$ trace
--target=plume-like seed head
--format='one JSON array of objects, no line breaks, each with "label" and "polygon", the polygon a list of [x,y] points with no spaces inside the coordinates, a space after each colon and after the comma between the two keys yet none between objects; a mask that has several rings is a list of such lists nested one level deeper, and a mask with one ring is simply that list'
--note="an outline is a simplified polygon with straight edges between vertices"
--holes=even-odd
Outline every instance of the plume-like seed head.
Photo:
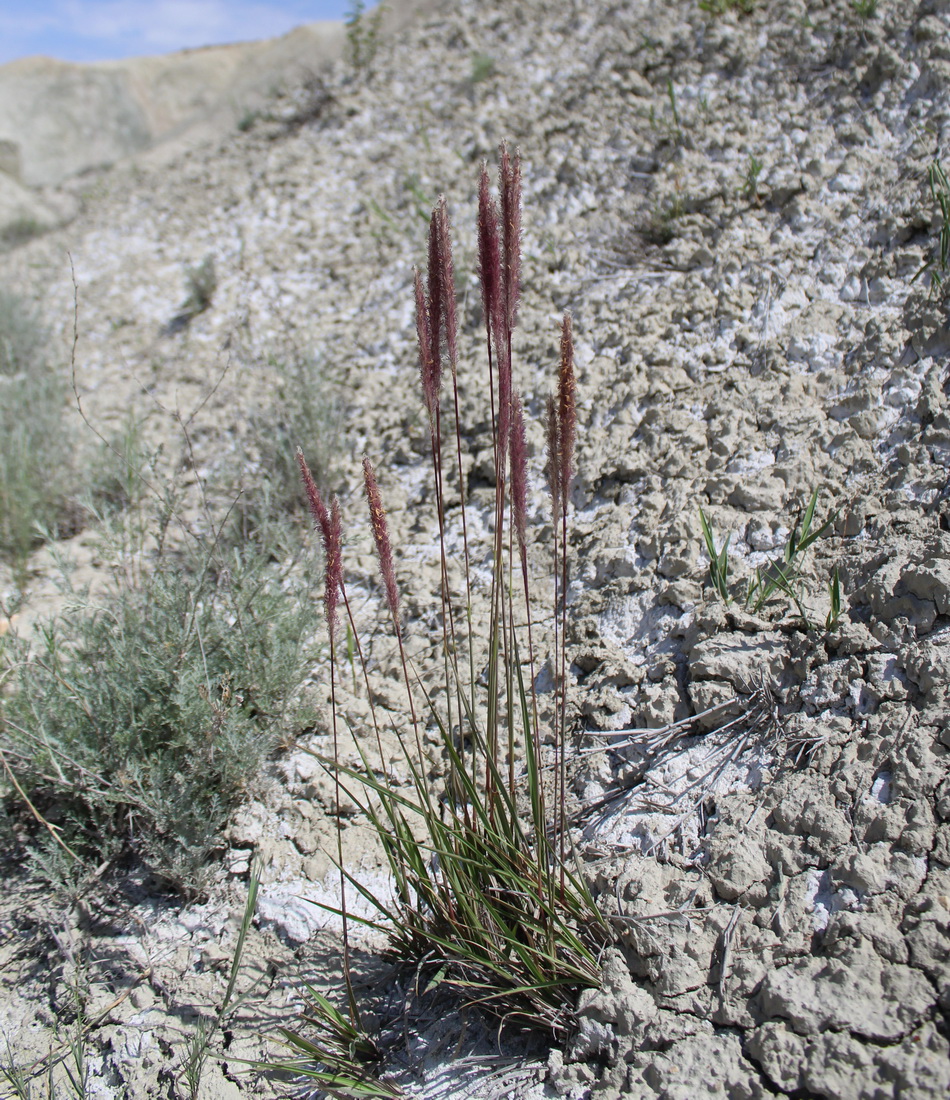
[{"label": "plume-like seed head", "polygon": [[527,464],[527,454],[523,407],[520,397],[516,392],[512,396],[511,407],[512,413],[511,418],[510,449],[512,514],[515,528],[523,560],[526,553]]},{"label": "plume-like seed head", "polygon": [[499,189],[501,197],[501,210],[503,229],[503,292],[507,326],[510,332],[516,326],[518,306],[520,295],[521,241],[521,168],[520,153],[516,150],[512,159],[506,141],[500,148]]},{"label": "plume-like seed head", "polygon": [[364,457],[363,462],[364,481],[375,543],[388,606],[395,622],[398,621],[398,589],[396,583],[392,552],[386,515],[382,502],[374,469],[368,457]]},{"label": "plume-like seed head", "polygon": [[295,455],[308,499],[308,505],[314,520],[320,529],[321,535],[325,541],[329,523],[329,515],[324,502],[301,450],[298,448]]},{"label": "plume-like seed head", "polygon": [[439,239],[439,276],[443,313],[443,326],[450,365],[454,376],[457,369],[458,356],[457,343],[457,320],[453,262],[450,225],[446,200],[442,196],[437,207]]},{"label": "plume-like seed head", "polygon": [[430,424],[434,425],[438,403],[440,380],[437,362],[433,352],[433,344],[438,338],[438,333],[432,332],[426,296],[421,274],[416,270],[414,278],[417,338],[419,350],[420,371],[424,403],[430,420]]},{"label": "plume-like seed head", "polygon": [[342,590],[341,521],[338,500],[334,497],[328,510],[302,453],[298,448],[296,457],[308,498],[309,508],[320,531],[325,553],[325,581],[324,604],[329,633],[332,645],[335,638],[338,596]]},{"label": "plume-like seed head", "polygon": [[573,474],[574,449],[576,434],[576,380],[574,370],[574,356],[571,314],[565,313],[562,324],[558,394],[558,438],[560,453],[559,471],[561,504],[562,509],[566,511]]},{"label": "plume-like seed head", "polygon": [[433,210],[430,218],[428,240],[428,266],[427,295],[430,341],[430,350],[433,360],[432,368],[437,384],[437,393],[441,383],[442,361],[442,340],[444,300],[444,290],[442,280],[443,257],[444,249],[439,214],[439,203]]},{"label": "plume-like seed head", "polygon": [[556,530],[560,515],[561,457],[560,424],[558,412],[558,405],[553,395],[549,395],[547,402],[546,419],[546,434],[548,461],[547,466],[548,485],[552,501],[552,515],[553,523]]},{"label": "plume-like seed head", "polygon": [[325,610],[332,647],[334,643],[337,624],[337,606],[343,583],[342,554],[342,529],[340,509],[338,498],[334,496],[331,502],[325,546],[326,556],[325,581]]},{"label": "plume-like seed head", "polygon": [[497,338],[501,328],[502,310],[502,278],[497,205],[491,194],[489,177],[487,165],[483,164],[480,177],[478,215],[477,221],[479,266],[483,311],[487,330]]}]

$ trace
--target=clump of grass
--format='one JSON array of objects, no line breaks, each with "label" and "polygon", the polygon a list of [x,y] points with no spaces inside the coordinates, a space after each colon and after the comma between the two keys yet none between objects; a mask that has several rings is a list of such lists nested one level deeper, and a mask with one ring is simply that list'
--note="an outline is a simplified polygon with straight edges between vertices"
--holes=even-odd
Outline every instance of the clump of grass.
[{"label": "clump of grass", "polygon": [[[758,566],[747,582],[742,599],[743,607],[755,614],[759,613],[779,594],[784,595],[796,608],[807,626],[811,629],[811,616],[804,603],[802,576],[805,556],[809,548],[830,529],[837,515],[833,514],[818,527],[814,526],[814,517],[819,493],[815,490],[798,521],[794,525],[783,549],[782,556],[764,567]],[[725,604],[732,601],[732,593],[728,583],[729,569],[728,547],[731,535],[727,536],[720,550],[716,550],[714,533],[704,511],[699,508],[701,530],[709,559],[709,581]],[[841,606],[840,581],[836,567],[829,585],[831,608],[826,624],[829,629],[839,620]]]},{"label": "clump of grass", "polygon": [[[367,1078],[359,1059],[370,1050],[349,974],[346,888],[356,889],[378,914],[365,922],[387,933],[392,953],[504,1021],[561,1039],[570,1028],[577,993],[600,983],[597,949],[607,939],[606,926],[572,857],[565,810],[567,797],[566,614],[568,517],[576,423],[572,325],[568,314],[562,324],[557,388],[547,412],[548,470],[554,532],[552,606],[556,625],[552,658],[556,687],[551,729],[542,721],[534,688],[536,661],[527,543],[527,457],[522,402],[513,385],[512,362],[520,293],[521,160],[502,145],[497,199],[492,196],[487,166],[480,177],[477,237],[489,378],[481,388],[490,401],[495,480],[488,637],[478,644],[472,632],[475,586],[467,530],[459,407],[459,367],[455,285],[447,206],[440,199],[430,220],[428,275],[416,274],[415,291],[422,396],[428,424],[441,564],[441,667],[438,690],[427,688],[407,652],[387,517],[373,464],[364,459],[364,479],[370,519],[409,717],[407,731],[399,736],[410,789],[391,780],[376,726],[373,749],[360,743],[362,767],[347,767],[338,759],[335,697],[338,611],[345,611],[365,676],[367,668],[342,575],[339,509],[335,500],[327,507],[301,454],[299,460],[308,498],[326,548],[325,607],[329,624],[334,754],[324,760],[343,792],[361,807],[383,846],[394,885],[394,902],[374,895],[346,871],[338,848],[343,929],[344,1009],[315,998],[307,1018],[321,1031],[316,1043],[289,1029],[285,1036],[299,1057],[283,1065],[298,1072],[309,1059],[332,1094],[393,1095],[390,1082]],[[448,579],[447,520],[448,508],[459,509],[466,580],[463,594],[453,591]],[[440,790],[429,782],[422,731],[435,732],[448,770]],[[446,486],[448,465],[455,465],[461,498],[451,499]],[[548,760],[544,746],[549,734],[554,743]]]},{"label": "clump of grass", "polygon": [[29,217],[21,217],[6,224],[0,234],[0,245],[11,250],[32,240],[46,232],[48,227],[36,219]]},{"label": "clump of grass", "polygon": [[272,398],[259,412],[251,415],[247,436],[239,464],[246,484],[240,485],[241,495],[232,510],[230,528],[224,537],[242,542],[252,538],[262,544],[272,535],[275,523],[298,512],[300,508],[300,476],[294,453],[298,446],[306,446],[317,482],[322,486],[332,483],[339,472],[342,415],[339,399],[320,357],[295,354],[284,360],[270,362],[275,381]]},{"label": "clump of grass", "polygon": [[187,266],[185,270],[186,297],[177,314],[163,327],[162,334],[166,336],[176,335],[186,330],[193,320],[210,308],[218,284],[214,256],[209,254],[196,266]]},{"label": "clump of grass", "polygon": [[932,287],[937,289],[941,288],[950,263],[950,183],[940,160],[935,158],[928,170],[928,185],[931,196],[939,211],[939,225],[936,245],[933,256],[928,259],[914,276],[913,282],[927,271],[931,272]]},{"label": "clump of grass", "polygon": [[851,7],[857,17],[863,20],[868,20],[876,16],[878,8],[878,0],[851,0]]},{"label": "clump of grass", "polygon": [[720,550],[716,550],[714,536],[708,519],[701,507],[699,513],[702,532],[709,560],[709,574],[712,585],[723,601],[728,604],[730,600],[728,583],[729,571],[729,564],[728,551],[731,533],[726,538]]},{"label": "clump of grass", "polygon": [[480,83],[494,76],[497,70],[497,63],[492,55],[480,52],[472,53],[471,64],[470,82],[473,85]]},{"label": "clump of grass", "polygon": [[253,985],[242,994],[237,994],[237,981],[241,969],[246,941],[256,910],[262,869],[260,857],[255,855],[252,863],[246,903],[231,964],[228,983],[220,1005],[212,1017],[201,1016],[187,1046],[180,1072],[188,1087],[190,1100],[199,1100],[203,1073],[208,1057],[212,1054],[211,1045],[216,1034],[225,1031],[238,1008],[245,1003],[254,989]]},{"label": "clump of grass", "polygon": [[667,245],[677,236],[678,224],[686,214],[686,203],[678,191],[671,196],[655,202],[643,228],[643,235],[649,241],[658,245]]},{"label": "clump of grass", "polygon": [[262,112],[258,109],[246,108],[238,119],[236,125],[239,132],[244,133],[251,131],[262,116]]},{"label": "clump of grass", "polygon": [[720,16],[734,11],[743,15],[751,14],[754,10],[756,5],[756,0],[699,0],[698,5],[699,9],[714,16]]},{"label": "clump of grass", "polygon": [[742,193],[746,200],[753,203],[758,201],[758,182],[765,163],[750,153],[743,181]]},{"label": "clump of grass", "polygon": [[197,266],[186,268],[186,298],[181,311],[190,316],[195,316],[207,310],[212,303],[214,294],[217,288],[217,276],[215,263],[213,255],[208,254]]},{"label": "clump of grass", "polygon": [[371,12],[367,12],[365,0],[351,0],[345,19],[347,44],[346,59],[356,72],[364,72],[370,67],[380,48],[382,20],[386,10],[386,5],[380,2]]},{"label": "clump of grass", "polygon": [[[66,386],[49,361],[45,334],[35,313],[16,295],[0,290],[0,555],[11,564],[17,586],[22,589],[26,579],[26,561],[31,551],[43,541],[44,534],[74,526],[70,496],[72,474],[65,420]],[[50,468],[50,443],[56,440],[58,457],[55,475]]]},{"label": "clump of grass", "polygon": [[78,592],[57,619],[41,626],[32,641],[6,635],[0,655],[0,673],[9,686],[0,700],[0,755],[9,812],[17,817],[20,843],[33,854],[35,868],[59,885],[72,888],[102,864],[131,855],[145,862],[159,878],[186,892],[199,892],[231,812],[256,785],[264,759],[295,723],[296,691],[305,675],[306,577],[296,582],[271,565],[269,551],[255,545],[224,552],[211,537],[173,547],[168,528],[174,504],[163,500],[149,527],[148,545],[131,552],[125,543],[131,529],[123,523],[103,556],[116,562],[111,588],[94,597]]},{"label": "clump of grass", "polygon": [[670,109],[668,118],[659,116],[655,108],[651,106],[649,119],[651,128],[663,134],[667,140],[674,144],[681,145],[685,143],[685,133],[681,119],[675,87],[671,76],[666,82],[666,94]]}]

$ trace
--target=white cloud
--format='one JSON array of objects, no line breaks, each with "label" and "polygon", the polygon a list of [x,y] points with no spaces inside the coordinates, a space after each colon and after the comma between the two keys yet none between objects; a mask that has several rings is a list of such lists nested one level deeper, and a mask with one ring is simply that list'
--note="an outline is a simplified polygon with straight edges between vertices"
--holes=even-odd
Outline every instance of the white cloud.
[{"label": "white cloud", "polygon": [[172,51],[185,48],[271,37],[282,34],[305,21],[342,18],[349,0],[215,0],[34,0],[29,5],[20,0],[0,0],[0,63],[21,56],[38,53],[75,60],[93,60]]},{"label": "white cloud", "polygon": [[223,0],[157,0],[147,3],[137,0],[65,0],[56,7],[57,30],[83,38],[115,43],[137,52],[164,52],[182,48],[273,36],[283,33],[304,20],[298,7],[257,3],[227,2]]}]

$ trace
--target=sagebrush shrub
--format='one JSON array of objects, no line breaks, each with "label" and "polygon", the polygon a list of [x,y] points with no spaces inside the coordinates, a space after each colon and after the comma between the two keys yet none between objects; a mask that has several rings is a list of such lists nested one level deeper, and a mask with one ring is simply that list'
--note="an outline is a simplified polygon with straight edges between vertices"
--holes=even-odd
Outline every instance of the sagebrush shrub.
[{"label": "sagebrush shrub", "polygon": [[121,855],[138,856],[160,877],[185,890],[198,889],[233,809],[259,782],[265,759],[296,721],[296,693],[306,673],[306,579],[295,582],[275,569],[259,546],[221,555],[210,541],[184,550],[160,549],[102,595],[78,599],[31,641],[9,637],[0,653],[10,686],[0,703],[0,754],[17,787],[10,800],[21,806],[26,798],[34,813],[22,813],[22,840],[47,865],[72,878]]}]

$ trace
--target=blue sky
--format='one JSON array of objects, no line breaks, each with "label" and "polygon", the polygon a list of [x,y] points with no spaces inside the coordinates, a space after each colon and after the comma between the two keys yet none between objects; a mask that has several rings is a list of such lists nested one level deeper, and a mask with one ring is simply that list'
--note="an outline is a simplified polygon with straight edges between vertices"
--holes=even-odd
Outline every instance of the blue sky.
[{"label": "blue sky", "polygon": [[342,18],[353,5],[349,0],[153,0],[0,0],[0,63],[33,54],[44,54],[66,60],[93,61],[167,52],[183,48],[263,38],[281,34],[304,22]]}]

